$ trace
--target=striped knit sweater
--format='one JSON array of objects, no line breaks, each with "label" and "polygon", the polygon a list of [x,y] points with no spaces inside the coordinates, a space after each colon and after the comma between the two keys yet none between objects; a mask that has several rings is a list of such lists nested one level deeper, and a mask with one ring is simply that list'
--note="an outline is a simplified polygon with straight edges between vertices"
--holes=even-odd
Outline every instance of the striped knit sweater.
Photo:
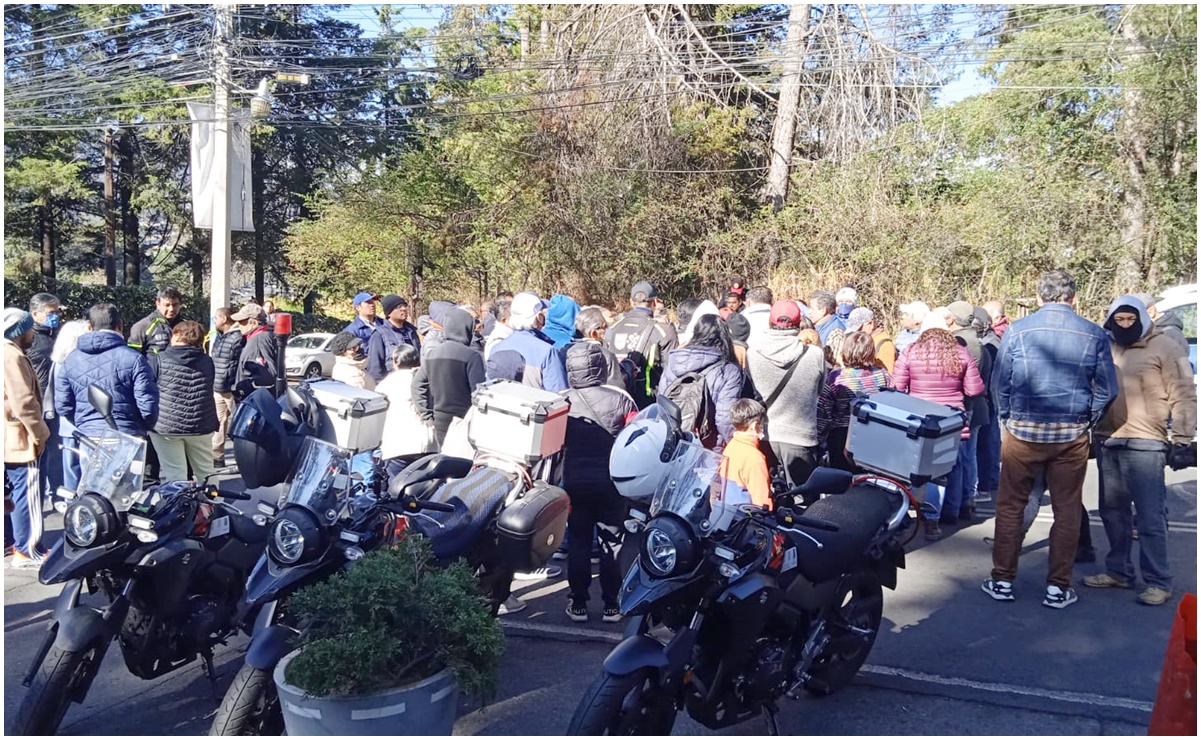
[{"label": "striped knit sweater", "polygon": [[827,376],[827,380],[819,395],[817,411],[819,436],[826,437],[830,430],[849,427],[851,405],[856,395],[871,395],[883,389],[892,387],[891,375],[881,367],[868,368],[839,368],[834,370]]}]

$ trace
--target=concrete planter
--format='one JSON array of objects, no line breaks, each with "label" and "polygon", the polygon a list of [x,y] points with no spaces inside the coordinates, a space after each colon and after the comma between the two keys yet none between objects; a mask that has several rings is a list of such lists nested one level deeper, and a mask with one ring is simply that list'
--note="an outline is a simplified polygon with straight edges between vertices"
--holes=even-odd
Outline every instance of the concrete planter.
[{"label": "concrete planter", "polygon": [[451,736],[457,708],[457,682],[452,672],[447,669],[416,683],[363,696],[336,696],[316,697],[306,696],[304,691],[286,683],[284,677],[287,666],[300,651],[294,651],[283,658],[276,667],[274,674],[288,735],[353,736],[407,735],[418,736]]}]

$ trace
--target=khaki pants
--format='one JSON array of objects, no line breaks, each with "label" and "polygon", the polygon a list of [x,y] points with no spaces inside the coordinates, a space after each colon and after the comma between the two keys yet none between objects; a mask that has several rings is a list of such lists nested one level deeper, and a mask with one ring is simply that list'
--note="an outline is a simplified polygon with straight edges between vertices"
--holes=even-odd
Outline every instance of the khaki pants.
[{"label": "khaki pants", "polygon": [[212,434],[212,460],[219,460],[224,459],[226,438],[234,410],[235,400],[232,392],[213,392],[219,426],[217,431]]},{"label": "khaki pants", "polygon": [[997,494],[992,579],[1013,582],[1016,576],[1023,535],[1023,516],[1036,476],[1044,472],[1054,519],[1049,538],[1048,583],[1066,589],[1070,586],[1080,529],[1088,524],[1081,522],[1082,490],[1087,468],[1089,445],[1087,433],[1068,443],[1044,444],[1025,442],[1003,430],[1002,434],[1000,483]]},{"label": "khaki pants", "polygon": [[161,482],[165,482],[188,480],[188,465],[192,468],[196,481],[203,481],[214,469],[210,446],[211,436],[207,434],[193,435],[162,435],[151,431],[150,437],[159,457],[161,468]]}]

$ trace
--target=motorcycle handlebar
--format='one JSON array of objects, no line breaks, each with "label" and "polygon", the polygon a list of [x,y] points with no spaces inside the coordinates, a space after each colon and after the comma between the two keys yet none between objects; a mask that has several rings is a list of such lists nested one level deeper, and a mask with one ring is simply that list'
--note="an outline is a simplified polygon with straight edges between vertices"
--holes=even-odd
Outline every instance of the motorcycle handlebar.
[{"label": "motorcycle handlebar", "polygon": [[455,507],[449,504],[423,500],[415,501],[417,510],[428,510],[452,513],[455,511]]},{"label": "motorcycle handlebar", "polygon": [[229,491],[223,491],[219,489],[213,489],[213,494],[229,500],[247,501],[252,499],[251,495],[245,493]]}]

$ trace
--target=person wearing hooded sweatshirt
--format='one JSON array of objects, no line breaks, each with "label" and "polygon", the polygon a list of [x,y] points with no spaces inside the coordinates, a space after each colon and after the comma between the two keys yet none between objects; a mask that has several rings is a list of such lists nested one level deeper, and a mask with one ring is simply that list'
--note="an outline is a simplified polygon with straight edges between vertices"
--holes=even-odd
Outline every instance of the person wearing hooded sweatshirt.
[{"label": "person wearing hooded sweatshirt", "polygon": [[456,306],[452,303],[445,301],[431,301],[428,314],[419,317],[417,323],[417,332],[420,338],[420,355],[423,363],[431,350],[445,341],[444,322],[448,311]]},{"label": "person wearing hooded sweatshirt", "polygon": [[[567,348],[565,364],[570,389],[563,393],[571,402],[564,447],[563,486],[571,498],[571,511],[568,521],[568,578],[570,589],[567,616],[580,623],[588,619],[587,601],[591,579],[590,558],[594,526],[597,531],[600,545],[599,570],[605,622],[619,622],[618,599],[622,574],[618,567],[617,553],[622,541],[622,526],[626,512],[625,503],[608,476],[609,456],[616,436],[636,407],[632,398],[623,387],[608,384],[610,369],[606,349],[597,341],[587,340],[573,343]],[[601,314],[597,308],[579,315]]]},{"label": "person wearing hooded sweatshirt", "polygon": [[1188,352],[1189,344],[1183,332],[1184,325],[1181,317],[1174,311],[1161,312],[1156,308],[1157,299],[1151,293],[1138,293],[1133,296],[1140,300],[1146,308],[1148,315],[1156,328],[1160,329],[1166,336]]},{"label": "person wearing hooded sweatshirt", "polygon": [[575,319],[581,309],[578,303],[572,298],[564,294],[556,294],[550,299],[546,317],[546,323],[543,331],[553,342],[553,346],[557,349],[563,348],[572,342],[575,337]]},{"label": "person wearing hooded sweatshirt", "polygon": [[475,319],[465,311],[451,306],[443,315],[443,329],[446,339],[429,351],[413,379],[412,393],[413,403],[421,418],[434,426],[437,445],[441,448],[452,419],[464,417],[471,406],[473,392],[477,385],[485,381],[485,370],[482,354],[471,348]]},{"label": "person wearing hooded sweatshirt", "polygon": [[[1165,464],[1177,468],[1176,449],[1194,442],[1196,430],[1196,392],[1187,354],[1152,321],[1141,299],[1127,294],[1111,303],[1104,326],[1111,339],[1111,349],[1121,390],[1094,431],[1100,474],[1100,514],[1111,549],[1105,559],[1106,571],[1083,579],[1086,586],[1128,588],[1136,582],[1132,558],[1132,524],[1137,524],[1139,536],[1139,570],[1146,587],[1136,599],[1144,605],[1162,605],[1171,598],[1173,585],[1167,546]],[[1136,512],[1132,523],[1131,505]]]},{"label": "person wearing hooded sweatshirt", "polygon": [[827,369],[822,347],[803,343],[798,336],[802,318],[799,306],[795,301],[783,300],[773,304],[769,320],[769,329],[761,335],[752,335],[747,356],[747,366],[754,387],[766,408],[766,422],[764,432],[776,459],[783,465],[789,486],[794,488],[804,483],[817,466],[821,453],[821,437],[818,430],[817,411],[819,396],[826,381]]}]

